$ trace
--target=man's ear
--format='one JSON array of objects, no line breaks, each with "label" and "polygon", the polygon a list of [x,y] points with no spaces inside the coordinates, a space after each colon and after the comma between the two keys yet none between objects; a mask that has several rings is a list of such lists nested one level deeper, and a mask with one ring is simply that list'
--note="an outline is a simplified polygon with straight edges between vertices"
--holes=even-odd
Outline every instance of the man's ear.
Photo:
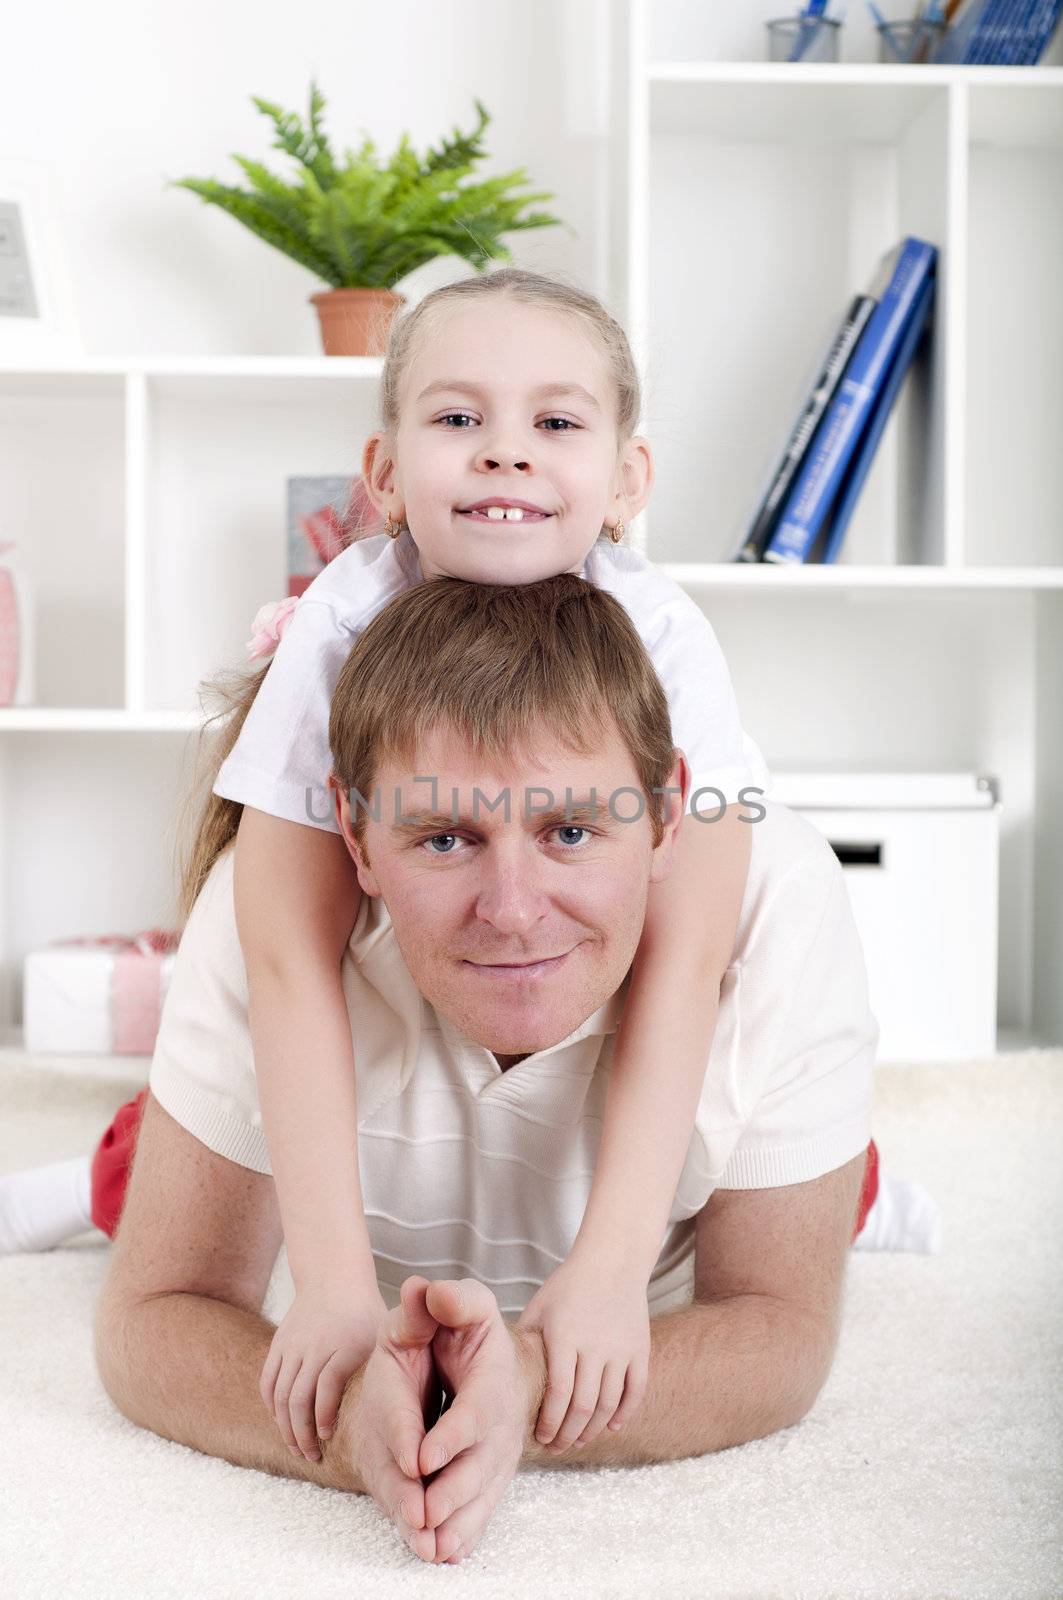
[{"label": "man's ear", "polygon": [[650,881],[659,881],[669,876],[676,842],[683,820],[691,783],[689,768],[682,750],[675,746],[674,750],[675,760],[667,782],[667,791],[663,797],[663,831],[660,843],[654,848],[651,864]]},{"label": "man's ear", "polygon": [[355,836],[351,820],[348,794],[340,786],[334,774],[330,772],[327,782],[329,788],[336,790],[336,815],[345,842],[356,867],[359,883],[363,892],[372,896],[381,895],[381,889]]}]

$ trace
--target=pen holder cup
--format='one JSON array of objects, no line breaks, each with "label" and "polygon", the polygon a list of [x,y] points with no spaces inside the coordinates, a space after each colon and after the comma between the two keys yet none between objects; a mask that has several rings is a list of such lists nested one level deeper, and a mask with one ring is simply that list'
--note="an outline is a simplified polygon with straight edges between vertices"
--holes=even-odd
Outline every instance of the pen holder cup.
[{"label": "pen holder cup", "polygon": [[879,59],[881,63],[898,64],[919,64],[933,61],[947,30],[943,24],[920,23],[914,19],[890,23],[879,24],[877,30],[879,37]]},{"label": "pen holder cup", "polygon": [[807,18],[798,16],[773,20],[766,23],[769,45],[769,60],[775,62],[838,62],[841,22],[823,17]]}]

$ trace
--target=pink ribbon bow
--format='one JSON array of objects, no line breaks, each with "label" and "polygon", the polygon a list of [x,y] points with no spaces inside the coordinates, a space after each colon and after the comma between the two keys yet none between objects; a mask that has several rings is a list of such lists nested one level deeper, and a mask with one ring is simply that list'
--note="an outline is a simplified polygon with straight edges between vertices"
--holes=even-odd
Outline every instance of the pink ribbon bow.
[{"label": "pink ribbon bow", "polygon": [[257,610],[252,623],[252,637],[245,643],[249,659],[255,660],[272,655],[278,647],[299,602],[299,596],[292,596],[280,601],[266,603]]}]

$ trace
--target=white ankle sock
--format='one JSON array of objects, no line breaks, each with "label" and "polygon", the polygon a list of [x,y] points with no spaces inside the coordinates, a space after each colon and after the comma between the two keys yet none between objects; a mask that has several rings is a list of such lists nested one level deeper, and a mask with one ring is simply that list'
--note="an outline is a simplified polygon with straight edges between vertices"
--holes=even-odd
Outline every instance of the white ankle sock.
[{"label": "white ankle sock", "polygon": [[854,1249],[911,1251],[917,1253],[938,1254],[941,1250],[941,1214],[938,1204],[923,1186],[915,1182],[890,1176],[880,1171],[878,1192],[860,1233],[850,1247]]},{"label": "white ankle sock", "polygon": [[84,1156],[0,1177],[0,1253],[47,1250],[94,1229],[91,1213],[91,1157]]}]

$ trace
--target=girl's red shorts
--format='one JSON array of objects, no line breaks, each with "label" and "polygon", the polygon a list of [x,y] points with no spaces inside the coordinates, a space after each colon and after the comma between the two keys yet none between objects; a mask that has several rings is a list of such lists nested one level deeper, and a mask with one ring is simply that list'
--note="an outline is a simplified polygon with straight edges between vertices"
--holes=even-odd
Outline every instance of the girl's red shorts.
[{"label": "girl's red shorts", "polygon": [[[129,1167],[148,1091],[146,1087],[135,1098],[122,1106],[104,1135],[94,1155],[92,1166],[92,1220],[97,1227],[113,1237],[123,1204]],[[878,1150],[872,1139],[866,1150],[864,1176],[852,1241],[857,1237],[878,1192]]]}]

